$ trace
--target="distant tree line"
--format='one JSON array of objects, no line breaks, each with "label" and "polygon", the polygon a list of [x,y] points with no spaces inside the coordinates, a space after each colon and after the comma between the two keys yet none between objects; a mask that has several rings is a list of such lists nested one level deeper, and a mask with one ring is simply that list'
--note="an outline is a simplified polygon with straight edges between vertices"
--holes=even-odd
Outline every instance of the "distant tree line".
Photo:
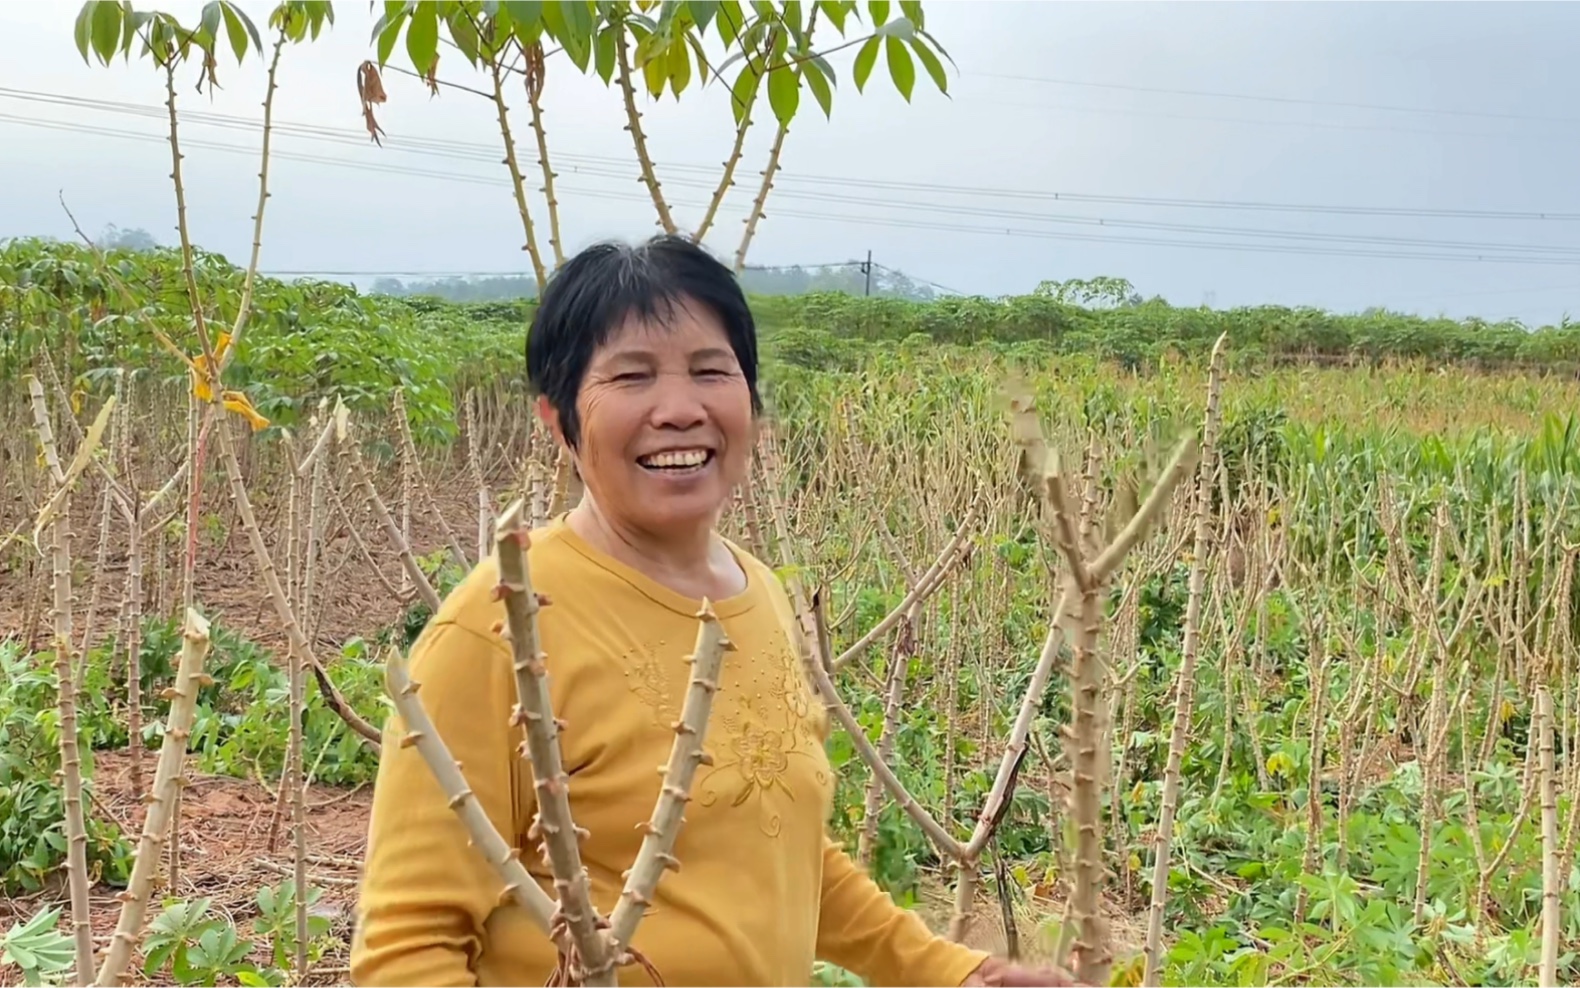
[{"label": "distant tree line", "polygon": [[[861,296],[869,292],[868,278],[859,260],[844,263],[810,266],[749,266],[741,273],[740,280],[747,294],[764,296],[833,293]],[[432,296],[455,302],[503,301],[535,298],[536,281],[529,273],[518,276],[457,277],[406,280],[380,276],[369,285],[370,293],[393,296]],[[871,274],[870,291],[871,296],[925,302],[938,297],[937,289],[897,271],[874,263]]]}]

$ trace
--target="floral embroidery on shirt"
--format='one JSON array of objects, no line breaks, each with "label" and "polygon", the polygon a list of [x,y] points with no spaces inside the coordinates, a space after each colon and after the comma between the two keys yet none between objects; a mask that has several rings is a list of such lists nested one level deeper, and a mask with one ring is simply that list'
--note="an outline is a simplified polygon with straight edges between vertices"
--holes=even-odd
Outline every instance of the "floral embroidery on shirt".
[{"label": "floral embroidery on shirt", "polygon": [[715,765],[698,780],[698,802],[702,806],[726,805],[756,810],[758,827],[766,836],[775,837],[781,833],[783,800],[794,802],[803,795],[791,784],[798,761],[808,759],[816,785],[827,786],[828,775],[820,763],[822,752],[815,728],[813,700],[788,652],[777,650],[769,655],[753,656],[750,676],[742,676],[733,698],[725,699],[729,689],[721,691],[715,710],[716,741],[708,745],[715,753]]},{"label": "floral embroidery on shirt", "polygon": [[793,734],[769,726],[762,716],[777,704],[761,702],[755,696],[743,700],[728,712],[715,709],[720,740],[707,746],[714,750],[715,764],[698,782],[698,801],[700,806],[711,807],[726,799],[733,808],[751,807],[756,810],[759,828],[766,836],[777,837],[782,829],[782,815],[778,807],[781,800],[795,801],[797,795],[788,781],[793,759],[811,757]]},{"label": "floral embroidery on shirt", "polygon": [[[679,717],[679,709],[672,697],[669,680],[659,656],[649,647],[644,644],[632,649],[623,660],[625,676],[633,693],[653,711],[653,724],[666,729]],[[677,657],[677,664],[684,666]]]},{"label": "floral embroidery on shirt", "polygon": [[[786,637],[777,636],[767,649],[761,653],[730,652],[714,702],[706,749],[714,756],[713,765],[702,770],[694,783],[694,798],[701,807],[724,806],[755,813],[760,831],[771,838],[780,835],[786,805],[806,796],[792,783],[809,775],[818,787],[827,787],[830,778],[822,761],[822,740],[827,716]],[[632,648],[622,659],[626,681],[634,696],[651,710],[653,726],[667,732],[678,718],[691,671],[684,654],[660,654],[645,644]]]}]

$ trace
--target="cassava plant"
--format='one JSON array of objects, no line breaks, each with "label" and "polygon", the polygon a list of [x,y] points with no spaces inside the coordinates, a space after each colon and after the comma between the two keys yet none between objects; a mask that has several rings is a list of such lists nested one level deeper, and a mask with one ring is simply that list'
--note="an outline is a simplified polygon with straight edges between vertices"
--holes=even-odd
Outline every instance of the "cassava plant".
[{"label": "cassava plant", "polygon": [[[1074,932],[1075,974],[1083,984],[1101,984],[1107,981],[1112,958],[1107,921],[1099,911],[1104,875],[1100,796],[1109,772],[1107,672],[1099,645],[1104,618],[1102,596],[1128,554],[1160,517],[1198,445],[1193,433],[1180,443],[1143,504],[1132,515],[1111,517],[1105,527],[1116,532],[1105,546],[1099,543],[1095,525],[1086,540],[1079,537],[1067,479],[1056,455],[1047,448],[1034,398],[1022,388],[1013,388],[1011,398],[1015,442],[1019,448],[1019,473],[1036,499],[1039,525],[1045,538],[1054,543],[1066,564],[1061,599],[1056,606],[1042,665],[1049,665],[1057,635],[1068,634],[1074,655],[1070,671],[1072,723],[1062,732],[1072,749],[1071,821],[1076,830],[1075,875],[1069,906]],[[1033,677],[1034,690],[1046,683],[1046,671]]]},{"label": "cassava plant", "polygon": [[615,985],[618,967],[635,962],[647,964],[630,942],[664,872],[680,866],[673,853],[695,769],[710,760],[703,746],[724,653],[733,649],[708,601],[703,601],[690,679],[658,800],[616,906],[609,918],[599,916],[589,896],[586,873],[581,864],[579,845],[585,834],[569,815],[568,776],[562,767],[558,736],[563,727],[551,708],[547,662],[537,628],[537,613],[550,602],[532,588],[527,552],[530,540],[524,517],[525,503],[518,500],[506,509],[496,525],[494,545],[500,580],[495,591],[507,614],[499,630],[511,647],[518,696],[510,724],[525,731],[524,749],[534,777],[538,809],[527,837],[538,844],[561,897],[552,901],[520,863],[519,852],[500,835],[469,792],[460,769],[426,715],[398,650],[386,658],[386,685],[406,731],[404,743],[415,745],[471,834],[474,843],[499,872],[507,892],[558,946],[560,961],[550,980],[555,984]]},{"label": "cassava plant", "polygon": [[209,621],[194,610],[188,610],[182,630],[182,644],[175,682],[164,693],[170,703],[166,726],[132,872],[126,889],[117,896],[123,905],[104,958],[92,983],[98,986],[120,985],[125,968],[138,944],[142,926],[154,888],[161,848],[171,838],[176,796],[187,780],[184,774],[188,741],[196,714],[198,690],[214,681],[202,671],[211,645]]},{"label": "cassava plant", "polygon": [[1068,632],[1075,647],[1076,719],[1075,819],[1081,835],[1077,866],[1078,976],[1088,984],[1108,968],[1106,934],[1096,910],[1102,864],[1097,795],[1104,770],[1097,747],[1107,741],[1099,727],[1102,672],[1095,652],[1101,619],[1099,594],[1168,502],[1195,445],[1192,438],[1182,443],[1147,498],[1129,518],[1111,518],[1109,528],[1116,533],[1106,546],[1096,546],[1096,526],[1085,550],[1075,547],[1073,522],[1044,470],[1047,457],[1033,403],[1021,393],[1013,398],[1015,435],[1021,450],[1021,471],[1056,524],[1055,539],[1069,542],[1072,573],[1056,608],[1040,656],[1020,702],[1004,753],[971,835],[960,841],[914,797],[868,738],[855,716],[841,699],[831,677],[834,662],[818,612],[811,617],[818,630],[810,637],[806,667],[824,703],[851,739],[861,759],[943,855],[953,862],[958,876],[950,937],[962,939],[970,916],[982,854],[1002,822],[1026,756],[1035,716]]},{"label": "cassava plant", "polygon": [[67,847],[67,869],[74,948],[74,976],[80,982],[86,982],[93,970],[94,953],[89,915],[89,881],[87,869],[87,835],[85,821],[73,659],[73,600],[70,513],[71,491],[96,452],[114,406],[113,399],[103,405],[91,429],[79,444],[70,464],[62,466],[42,386],[36,377],[29,377],[29,389],[41,456],[52,482],[51,496],[34,522],[35,546],[41,530],[49,530],[52,583],[52,616],[64,810]]},{"label": "cassava plant", "polygon": [[[418,78],[436,94],[448,87],[492,100],[513,194],[539,291],[563,259],[558,203],[544,125],[545,72],[556,56],[580,73],[594,72],[604,84],[618,89],[642,184],[649,194],[660,230],[671,235],[685,232],[659,178],[642,121],[638,91],[657,101],[667,90],[678,100],[694,81],[728,87],[733,118],[734,144],[690,237],[700,243],[715,226],[719,210],[736,175],[759,96],[764,89],[778,128],[733,259],[740,271],[765,210],[791,122],[799,112],[803,90],[809,90],[825,116],[831,115],[837,79],[829,55],[856,46],[851,79],[863,91],[882,55],[895,88],[910,102],[916,83],[918,61],[941,92],[947,92],[946,51],[927,30],[920,0],[898,3],[895,17],[888,2],[866,3],[872,30],[820,51],[811,41],[820,16],[844,39],[851,19],[863,19],[856,0],[819,0],[815,3],[659,2],[655,0],[583,0],[546,4],[492,4],[474,0],[387,0],[371,34],[377,55],[359,67],[358,83],[370,137],[382,135],[372,107],[389,99],[380,77],[402,39],[411,67],[398,70]],[[554,254],[552,269],[544,259],[506,104],[505,82],[518,75],[529,103]],[[487,91],[440,79],[441,39],[449,42],[473,68],[488,73]],[[720,49],[709,53],[708,29],[712,28]]]},{"label": "cassava plant", "polygon": [[1221,390],[1226,336],[1220,336],[1213,349],[1209,366],[1209,383],[1201,435],[1201,449],[1193,510],[1195,516],[1194,535],[1180,665],[1175,693],[1175,710],[1158,824],[1145,946],[1146,959],[1142,985],[1156,985],[1160,970],[1162,943],[1163,910],[1167,897],[1174,820],[1178,805],[1182,763],[1191,728],[1202,608],[1209,563],[1217,547],[1212,499],[1218,465],[1216,444],[1220,426]]}]

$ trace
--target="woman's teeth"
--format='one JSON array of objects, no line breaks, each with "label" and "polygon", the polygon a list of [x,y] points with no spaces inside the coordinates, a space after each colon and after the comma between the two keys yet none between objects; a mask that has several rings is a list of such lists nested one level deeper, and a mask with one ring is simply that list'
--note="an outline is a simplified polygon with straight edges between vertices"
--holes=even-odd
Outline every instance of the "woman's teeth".
[{"label": "woman's teeth", "polygon": [[643,467],[666,469],[682,469],[698,467],[706,463],[711,454],[705,449],[667,451],[642,457],[638,461]]}]

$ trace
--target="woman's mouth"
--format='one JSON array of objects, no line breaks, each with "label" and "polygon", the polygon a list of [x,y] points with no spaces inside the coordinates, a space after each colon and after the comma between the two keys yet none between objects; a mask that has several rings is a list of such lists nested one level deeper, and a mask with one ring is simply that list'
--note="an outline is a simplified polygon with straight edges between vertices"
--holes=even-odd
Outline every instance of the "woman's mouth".
[{"label": "woman's mouth", "polygon": [[679,476],[698,472],[706,468],[715,458],[714,450],[707,448],[692,448],[667,450],[645,455],[637,458],[638,464],[647,470],[669,476]]}]

